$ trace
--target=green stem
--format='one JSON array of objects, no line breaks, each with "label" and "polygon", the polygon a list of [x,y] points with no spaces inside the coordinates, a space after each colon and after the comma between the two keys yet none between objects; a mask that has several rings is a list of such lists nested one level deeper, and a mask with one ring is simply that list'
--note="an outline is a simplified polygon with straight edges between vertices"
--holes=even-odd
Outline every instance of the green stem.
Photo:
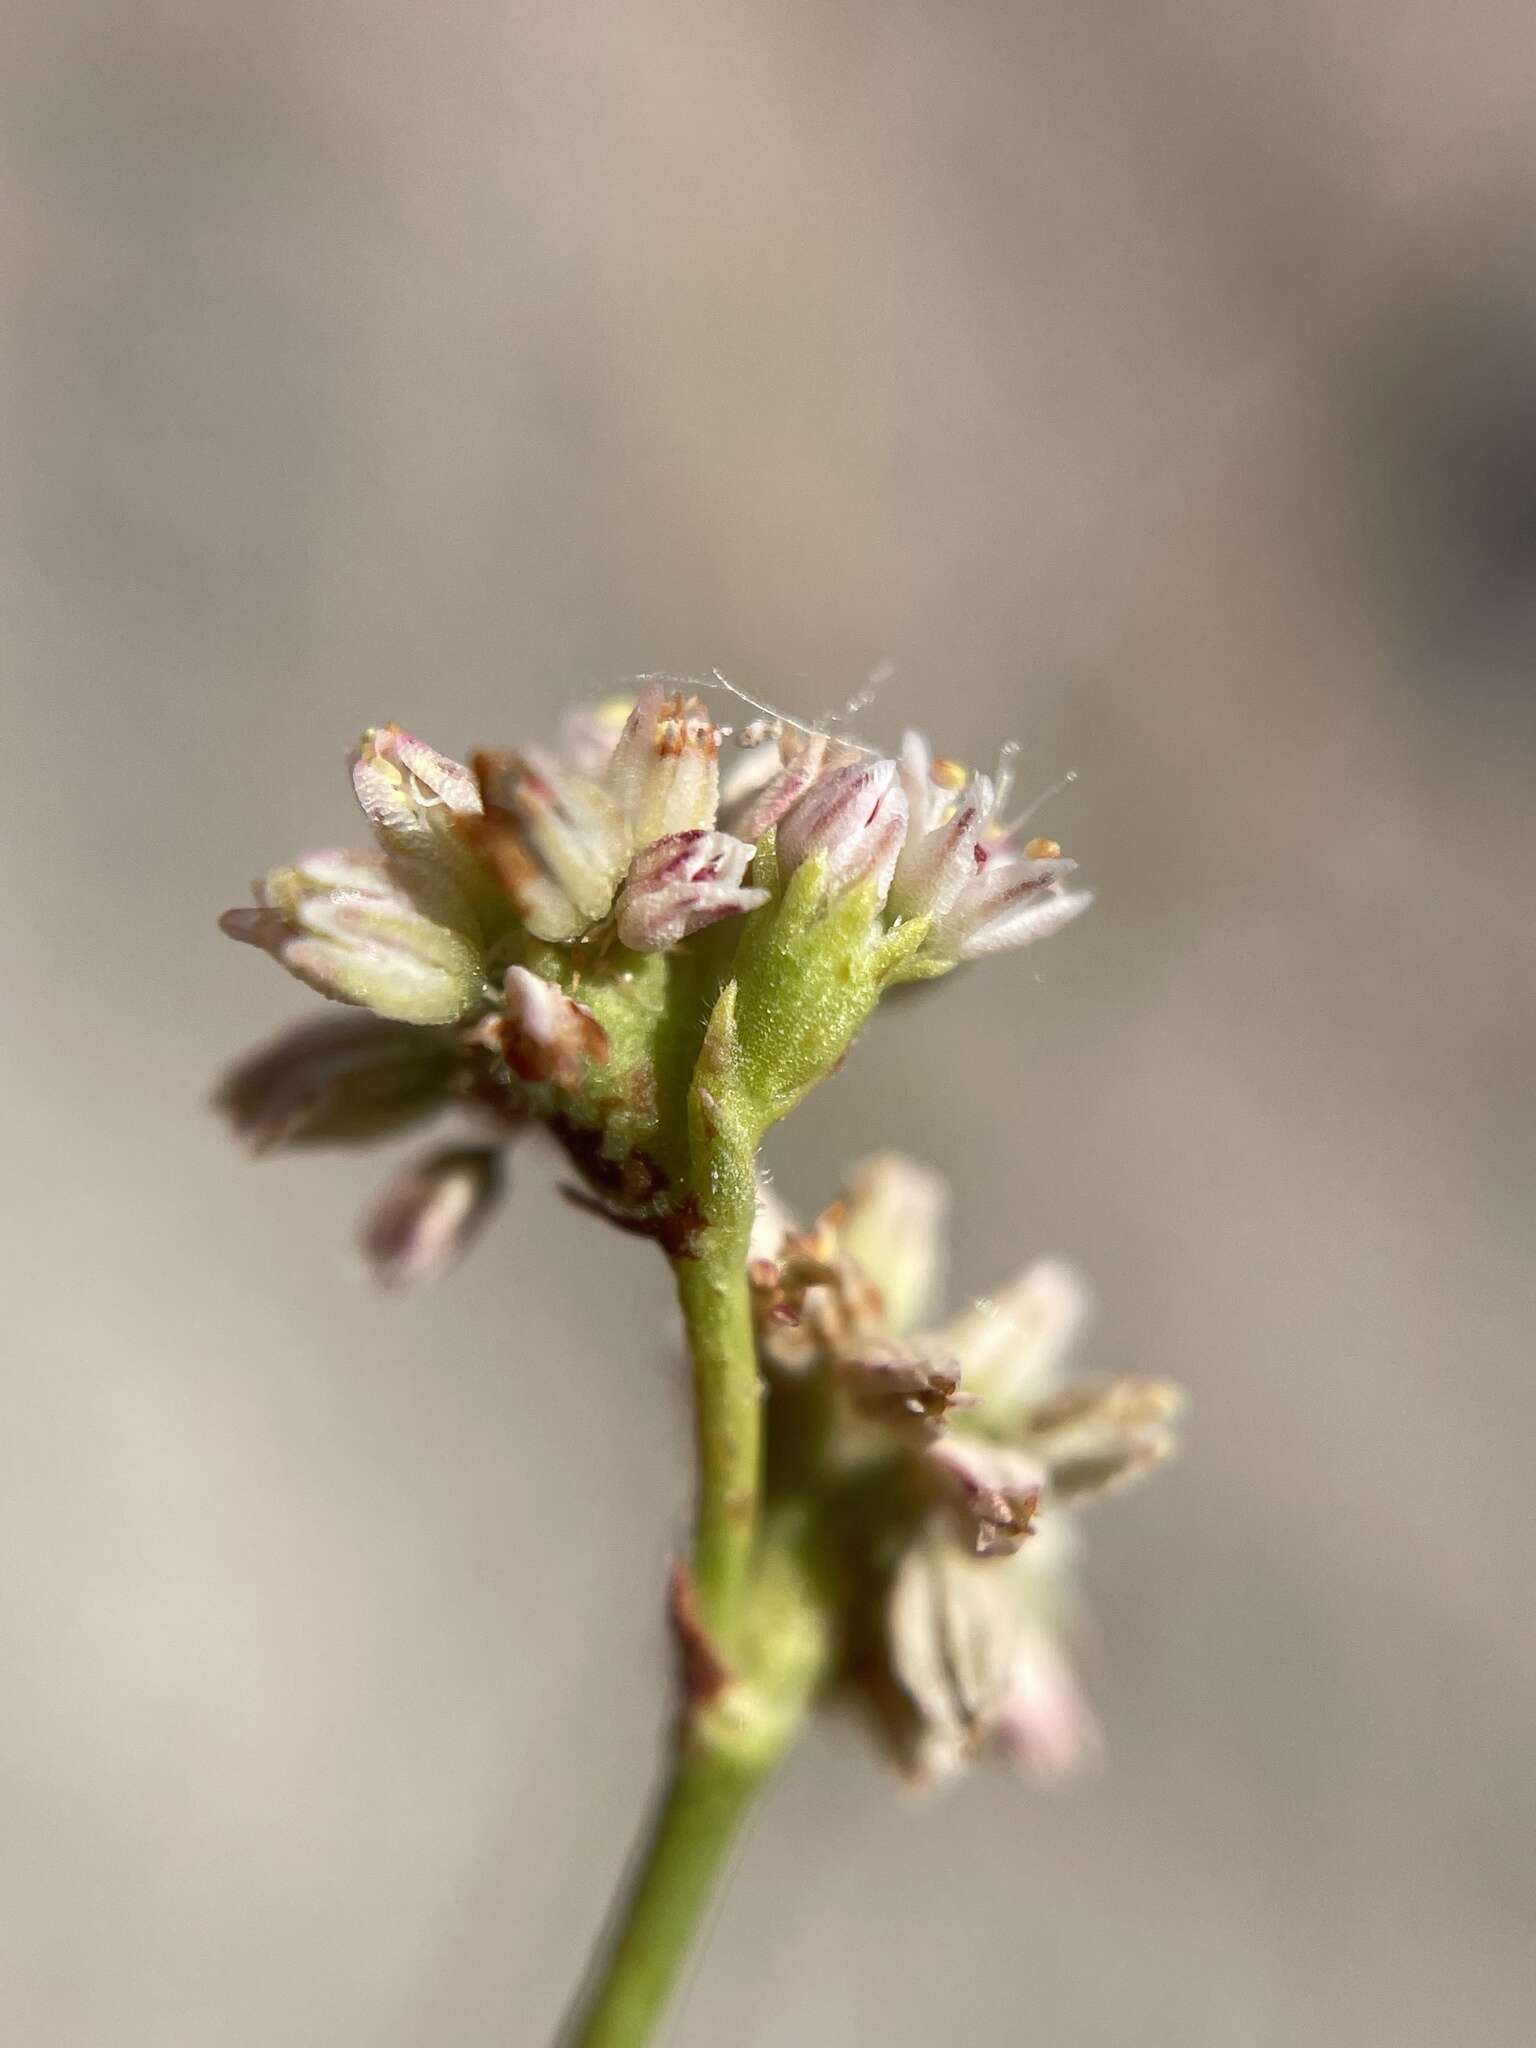
[{"label": "green stem", "polygon": [[692,1571],[699,1620],[721,1648],[729,1652],[737,1638],[756,1545],[762,1465],[762,1402],[745,1272],[747,1218],[744,1228],[730,1229],[718,1223],[708,1231],[702,1257],[674,1261],[677,1288],[693,1358],[698,1472]]},{"label": "green stem", "polygon": [[675,1984],[723,1861],[753,1795],[769,1767],[769,1757],[748,1758],[685,1740],[625,1904],[621,1932],[562,2043],[562,2048],[642,2048],[650,2041]]}]

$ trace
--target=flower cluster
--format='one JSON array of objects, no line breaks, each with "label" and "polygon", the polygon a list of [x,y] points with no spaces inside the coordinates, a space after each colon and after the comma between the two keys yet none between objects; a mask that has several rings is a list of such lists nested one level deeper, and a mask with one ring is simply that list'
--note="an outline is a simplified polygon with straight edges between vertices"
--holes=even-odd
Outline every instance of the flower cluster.
[{"label": "flower cluster", "polygon": [[[687,1119],[678,1097],[721,991],[740,983],[738,1074],[759,1131],[840,1059],[883,989],[1046,934],[1087,906],[1054,842],[1027,841],[999,817],[1005,791],[984,775],[964,775],[910,734],[895,761],[847,739],[766,720],[741,734],[722,789],[722,730],[695,694],[651,681],[630,702],[612,701],[568,718],[559,748],[479,752],[466,766],[391,725],[366,732],[350,762],[354,794],[374,836],[371,850],[310,852],[257,882],[255,906],[226,912],[222,929],[269,954],[310,988],[368,1015],[304,1026],[235,1069],[220,1102],[255,1148],[372,1137],[457,1102],[489,1124],[497,1144],[535,1120],[556,1133],[593,1198],[617,1219],[686,1249],[691,1229],[678,1136]],[[483,1219],[500,1176],[487,1173],[469,1202],[462,1149],[413,1167],[364,1232],[365,1250],[386,1282],[423,1278],[441,1269]],[[797,1007],[809,1023],[785,1029],[785,1010]]]},{"label": "flower cluster", "polygon": [[1062,1511],[1145,1472],[1169,1454],[1175,1390],[1143,1379],[1066,1382],[1061,1371],[1086,1314],[1084,1289],[1072,1270],[1053,1260],[1033,1262],[994,1297],[935,1327],[946,1191],[936,1175],[897,1155],[882,1155],[856,1171],[844,1196],[804,1231],[793,1228],[770,1196],[763,1201],[749,1273],[762,1367],[770,1390],[816,1388],[821,1486],[881,1504],[839,1520],[851,1587],[848,1670],[877,1708],[905,1766],[921,1780],[945,1779],[988,1743],[1040,1776],[1066,1773],[1094,1755],[1099,1739],[1067,1648],[1074,1621],[1072,1521]]}]

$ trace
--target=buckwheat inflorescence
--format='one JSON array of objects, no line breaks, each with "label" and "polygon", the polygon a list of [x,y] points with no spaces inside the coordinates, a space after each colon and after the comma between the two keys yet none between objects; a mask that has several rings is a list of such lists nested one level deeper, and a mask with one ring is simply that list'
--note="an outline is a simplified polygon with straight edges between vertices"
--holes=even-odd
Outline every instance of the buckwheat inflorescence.
[{"label": "buckwheat inflorescence", "polygon": [[673,1264],[694,1369],[699,1463],[693,1546],[671,1589],[683,1687],[671,1802],[642,1869],[624,1934],[573,2038],[591,2047],[646,2039],[701,1898],[696,1888],[742,1800],[813,1703],[841,1684],[859,1689],[909,1774],[933,1781],[992,1746],[1041,1774],[1070,1770],[1098,1746],[1072,1662],[1072,1510],[1151,1467],[1169,1452],[1174,1391],[1136,1378],[1065,1382],[1059,1368],[1083,1317],[1084,1289],[1064,1264],[1037,1260],[993,1299],[935,1322],[944,1191],[935,1176],[893,1154],[868,1162],[817,1221],[796,1229],[763,1188],[757,1154],[766,1131],[841,1062],[885,991],[1054,933],[1089,904],[1060,848],[1005,817],[1010,776],[964,772],[909,734],[895,759],[828,733],[764,718],[738,737],[722,776],[723,731],[691,690],[649,681],[633,697],[572,715],[557,748],[484,751],[462,765],[391,725],[366,732],[350,764],[372,849],[314,852],[269,873],[222,925],[344,1010],[303,1024],[232,1070],[219,1104],[254,1150],[371,1140],[457,1109],[475,1128],[408,1165],[364,1220],[361,1244],[381,1287],[437,1276],[485,1224],[504,1185],[503,1148],[539,1128],[564,1148],[580,1203],[662,1248]]}]

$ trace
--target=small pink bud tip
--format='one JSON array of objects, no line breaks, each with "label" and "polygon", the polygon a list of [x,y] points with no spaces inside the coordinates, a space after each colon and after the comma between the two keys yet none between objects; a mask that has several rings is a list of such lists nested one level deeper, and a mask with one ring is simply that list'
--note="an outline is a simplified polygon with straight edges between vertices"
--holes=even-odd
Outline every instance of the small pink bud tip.
[{"label": "small pink bud tip", "polygon": [[367,1264],[381,1285],[390,1289],[410,1287],[437,1279],[459,1258],[482,1227],[502,1193],[501,1149],[493,1147],[448,1148],[415,1161],[393,1180],[364,1222],[360,1242]]}]

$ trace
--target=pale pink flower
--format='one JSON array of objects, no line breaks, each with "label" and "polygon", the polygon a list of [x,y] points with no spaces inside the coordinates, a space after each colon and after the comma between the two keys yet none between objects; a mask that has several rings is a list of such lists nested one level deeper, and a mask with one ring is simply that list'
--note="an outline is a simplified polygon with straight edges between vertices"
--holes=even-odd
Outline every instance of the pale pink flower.
[{"label": "pale pink flower", "polygon": [[913,821],[891,887],[890,906],[901,918],[929,917],[934,921],[923,947],[924,957],[948,966],[1049,935],[1090,907],[1091,894],[1061,887],[1075,867],[1052,841],[1032,840],[1016,848],[1009,828],[998,821],[999,789],[985,774],[962,779],[937,773],[921,735],[908,733],[901,752],[901,780]]},{"label": "pale pink flower", "polygon": [[822,774],[779,820],[775,841],[781,871],[788,877],[814,855],[825,860],[828,888],[837,892],[873,877],[878,907],[884,904],[907,828],[907,800],[899,784],[895,762],[878,758],[851,762]]},{"label": "pale pink flower", "polygon": [[617,929],[620,940],[634,951],[663,951],[695,932],[730,916],[741,915],[767,902],[768,891],[742,884],[754,851],[748,844],[723,833],[695,828],[674,833],[643,848],[632,860],[617,902]]}]

